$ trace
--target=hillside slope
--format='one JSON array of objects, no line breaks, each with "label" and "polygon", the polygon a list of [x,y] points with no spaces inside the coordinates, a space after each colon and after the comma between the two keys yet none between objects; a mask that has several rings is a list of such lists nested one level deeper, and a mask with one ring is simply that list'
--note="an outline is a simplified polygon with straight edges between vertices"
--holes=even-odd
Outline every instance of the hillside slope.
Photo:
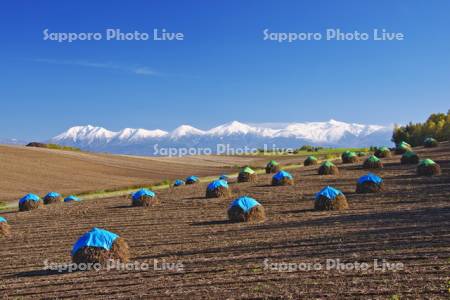
[{"label": "hillside slope", "polygon": [[222,161],[214,161],[213,159],[195,158],[186,159],[182,158],[167,159],[136,157],[55,150],[39,148],[29,148],[25,147],[0,145],[0,201],[7,201],[14,200],[27,193],[35,193],[41,195],[50,191],[57,191],[61,193],[77,193],[138,185],[147,185],[167,179],[181,178],[194,174],[200,176],[215,175],[232,170],[229,163]]}]

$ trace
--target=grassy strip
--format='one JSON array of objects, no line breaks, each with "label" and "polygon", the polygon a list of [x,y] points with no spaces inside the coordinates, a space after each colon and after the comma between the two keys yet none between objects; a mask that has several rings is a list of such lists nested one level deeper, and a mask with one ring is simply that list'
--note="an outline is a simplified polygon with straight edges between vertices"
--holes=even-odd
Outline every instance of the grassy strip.
[{"label": "grassy strip", "polygon": [[297,150],[296,149],[294,153],[276,152],[261,152],[249,154],[249,155],[256,156],[281,157],[288,157],[307,156],[312,155],[316,156],[323,155],[339,155],[346,151],[359,152],[367,152],[371,149],[367,148],[322,148],[316,151],[301,150]]},{"label": "grassy strip", "polygon": [[68,146],[63,146],[56,144],[46,144],[46,148],[51,149],[61,150],[70,151],[75,151],[80,152],[81,150],[80,148]]},{"label": "grassy strip", "polygon": [[64,146],[56,144],[48,144],[37,142],[32,142],[25,145],[28,147],[44,148],[48,149],[59,150],[72,151],[76,151],[78,152],[82,150],[79,148],[68,146]]},{"label": "grassy strip", "polygon": [[8,211],[12,209],[16,209],[18,208],[18,204],[15,202],[0,202],[0,212],[4,211]]}]

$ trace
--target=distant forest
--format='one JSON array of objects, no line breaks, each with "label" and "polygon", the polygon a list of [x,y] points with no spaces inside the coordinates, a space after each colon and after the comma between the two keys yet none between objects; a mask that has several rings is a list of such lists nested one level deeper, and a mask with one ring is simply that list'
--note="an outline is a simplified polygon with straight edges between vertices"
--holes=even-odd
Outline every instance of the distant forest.
[{"label": "distant forest", "polygon": [[439,141],[446,141],[450,140],[450,109],[447,114],[443,113],[438,113],[430,115],[427,120],[423,123],[416,123],[414,124],[410,122],[407,126],[395,126],[392,138],[392,141],[397,144],[403,141],[407,142],[413,146],[423,145],[425,138],[433,138]]}]

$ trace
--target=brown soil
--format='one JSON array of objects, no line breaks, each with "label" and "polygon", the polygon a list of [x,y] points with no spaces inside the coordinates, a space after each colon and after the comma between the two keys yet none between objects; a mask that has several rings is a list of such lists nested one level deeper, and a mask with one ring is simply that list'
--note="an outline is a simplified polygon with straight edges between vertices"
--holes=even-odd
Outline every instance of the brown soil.
[{"label": "brown soil", "polygon": [[305,167],[306,166],[317,165],[318,163],[318,161],[317,160],[309,159],[307,159],[309,158],[305,159],[303,163]]},{"label": "brown soil", "polygon": [[349,156],[346,156],[342,157],[342,162],[346,164],[353,163],[355,163],[359,161],[359,157],[358,156],[354,156],[348,157]]},{"label": "brown soil", "polygon": [[392,156],[392,155],[391,151],[383,151],[379,149],[377,149],[374,154],[376,157],[381,158],[387,158]]},{"label": "brown soil", "polygon": [[271,184],[274,186],[280,186],[289,185],[293,185],[293,179],[287,178],[288,177],[284,177],[280,180],[278,180],[274,178],[272,178],[272,180]]},{"label": "brown soil", "polygon": [[426,166],[421,165],[417,166],[417,174],[421,176],[437,176],[441,175],[441,169],[439,165],[437,164],[432,164],[434,165]]},{"label": "brown soil", "polygon": [[231,197],[231,192],[229,188],[226,188],[221,186],[217,188],[212,190],[206,190],[206,194],[205,197],[208,198],[227,198]]},{"label": "brown soil", "polygon": [[[204,199],[206,183],[170,190],[159,190],[161,205],[146,209],[132,208],[125,197],[84,201],[76,205],[49,206],[45,209],[29,213],[1,212],[11,225],[14,237],[0,243],[0,298],[13,299],[51,299],[72,298],[95,299],[165,298],[188,299],[243,299],[388,299],[395,296],[401,299],[448,299],[448,291],[450,248],[449,240],[450,216],[450,143],[444,143],[436,148],[414,148],[418,155],[432,159],[441,166],[442,176],[417,176],[415,165],[401,165],[397,156],[383,160],[385,167],[376,173],[384,179],[384,191],[380,193],[355,194],[355,181],[367,172],[354,165],[340,165],[340,177],[317,176],[317,166],[288,170],[296,179],[293,186],[273,187],[269,185],[271,175],[258,175],[256,183],[234,184],[230,186],[234,194],[252,196],[266,208],[266,222],[229,222],[227,215],[228,202],[221,199]],[[153,262],[184,263],[184,272],[158,270],[140,271],[79,272],[61,274],[43,271],[44,260],[57,263],[71,263],[70,251],[74,242],[92,227],[107,228],[125,238],[130,247],[130,262],[147,263],[153,266]],[[283,272],[267,269],[264,263],[267,258],[270,263],[317,264],[326,265],[327,259],[338,259],[342,262],[364,262],[371,265],[367,271],[322,270]],[[316,192],[328,185],[336,187],[345,194],[350,207],[343,211],[315,211],[313,198]],[[403,264],[404,270],[382,272],[373,268],[374,260]],[[303,162],[304,158],[298,158],[297,163]],[[260,165],[265,167],[266,158]]]},{"label": "brown soil", "polygon": [[235,206],[228,209],[228,217],[230,221],[235,222],[261,222],[265,220],[266,216],[264,208],[262,205],[258,205],[251,208],[246,214],[239,206]]},{"label": "brown soil", "polygon": [[198,184],[199,183],[198,179],[197,181],[193,180],[187,180],[185,183],[185,185],[191,185]]},{"label": "brown soil", "polygon": [[57,197],[53,197],[45,196],[43,199],[44,204],[47,205],[57,203],[59,203],[63,202],[63,198],[61,196]]},{"label": "brown soil", "polygon": [[370,181],[366,181],[361,184],[357,184],[356,191],[356,193],[377,193],[383,191],[384,187],[384,183],[382,182],[379,184]]},{"label": "brown soil", "polygon": [[339,175],[339,170],[337,166],[333,166],[329,167],[325,166],[320,166],[318,170],[318,174],[321,175]]},{"label": "brown soil", "polygon": [[156,205],[160,204],[160,201],[158,197],[156,196],[153,197],[147,196],[144,195],[137,199],[131,199],[132,205],[132,206],[136,206],[147,207]]},{"label": "brown soil", "polygon": [[279,172],[280,170],[280,166],[278,165],[269,165],[271,166],[266,166],[266,169],[265,167],[266,174],[275,173]]},{"label": "brown soil", "polygon": [[9,224],[4,222],[0,222],[0,238],[5,237],[10,237],[11,235],[11,229]]},{"label": "brown soil", "polygon": [[344,195],[340,194],[335,197],[335,199],[330,199],[324,196],[320,196],[319,198],[315,200],[314,205],[314,209],[317,210],[321,211],[328,210],[343,210],[348,209],[348,203],[346,198]]},{"label": "brown soil", "polygon": [[43,207],[44,205],[43,201],[42,200],[38,201],[34,201],[30,200],[19,204],[19,211],[28,211]]},{"label": "brown soil", "polygon": [[367,160],[365,160],[363,164],[363,168],[366,169],[382,169],[384,167],[382,162],[381,160],[374,162]]},{"label": "brown soil", "polygon": [[238,174],[238,178],[237,181],[240,182],[252,182],[252,183],[256,182],[257,178],[257,175],[255,173],[253,174],[248,173],[244,172],[242,172]]},{"label": "brown soil", "polygon": [[418,164],[420,159],[418,159],[420,158],[416,155],[408,157],[402,156],[401,159],[401,164]]},{"label": "brown soil", "polygon": [[400,148],[396,148],[395,150],[395,154],[399,155],[403,154],[408,151],[411,151],[408,149]]},{"label": "brown soil", "polygon": [[439,145],[437,141],[433,141],[431,142],[425,142],[424,145],[425,148],[431,148],[438,147],[438,145]]}]

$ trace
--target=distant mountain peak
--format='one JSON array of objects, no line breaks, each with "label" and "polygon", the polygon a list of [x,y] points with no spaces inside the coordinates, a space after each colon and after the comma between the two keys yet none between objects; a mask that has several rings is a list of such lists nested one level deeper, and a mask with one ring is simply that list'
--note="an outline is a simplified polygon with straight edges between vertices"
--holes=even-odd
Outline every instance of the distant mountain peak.
[{"label": "distant mountain peak", "polygon": [[255,128],[249,125],[242,123],[238,121],[233,121],[213,128],[208,131],[208,133],[215,135],[223,135],[242,134],[247,134],[250,132],[255,131]]},{"label": "distant mountain peak", "polygon": [[174,138],[178,138],[190,135],[203,135],[205,132],[192,126],[188,125],[182,125],[174,129],[170,134],[170,136]]},{"label": "distant mountain peak", "polygon": [[161,144],[168,147],[213,147],[218,144],[231,144],[235,147],[262,147],[269,144],[280,148],[297,147],[307,144],[321,146],[358,147],[364,147],[374,145],[389,145],[392,128],[378,125],[351,124],[332,119],[326,122],[282,123],[253,124],[251,125],[236,121],[229,122],[207,130],[202,130],[189,125],[182,125],[169,132],[159,129],[151,130],[143,129],[125,128],[117,132],[111,131],[101,127],[89,125],[72,127],[51,139],[50,142],[77,147],[92,151],[102,151],[132,154],[151,154],[152,145]]},{"label": "distant mountain peak", "polygon": [[136,141],[149,138],[155,138],[162,137],[168,134],[167,132],[159,129],[151,130],[143,129],[141,128],[137,129],[129,128],[125,128],[117,133],[115,136],[116,139],[123,140],[130,139],[128,140]]}]

